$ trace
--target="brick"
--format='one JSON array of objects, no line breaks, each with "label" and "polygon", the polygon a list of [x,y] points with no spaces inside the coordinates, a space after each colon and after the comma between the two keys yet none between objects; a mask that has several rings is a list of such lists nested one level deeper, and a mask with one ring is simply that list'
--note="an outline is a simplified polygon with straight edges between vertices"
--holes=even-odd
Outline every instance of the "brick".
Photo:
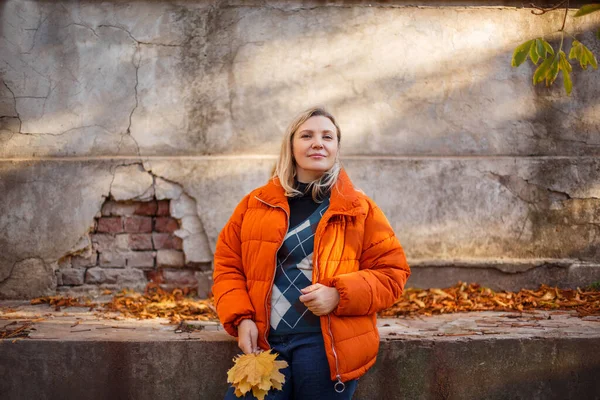
[{"label": "brick", "polygon": [[155,231],[157,232],[172,233],[179,229],[179,224],[177,220],[173,218],[169,217],[155,217]]},{"label": "brick", "polygon": [[154,269],[152,270],[146,270],[145,273],[147,280],[156,283],[163,283],[164,280],[163,275],[163,269]]},{"label": "brick", "polygon": [[82,267],[86,267],[95,266],[97,263],[98,258],[98,254],[97,252],[93,252],[89,257],[77,256],[73,256],[71,260],[72,266],[73,268]]},{"label": "brick", "polygon": [[155,252],[151,251],[140,251],[136,252],[130,252],[126,254],[127,267],[145,268],[154,268]]},{"label": "brick", "polygon": [[149,216],[153,216],[157,214],[157,202],[153,200],[154,201],[146,202],[138,202],[134,203],[136,204],[135,215]]},{"label": "brick", "polygon": [[104,267],[114,267],[121,268],[126,266],[126,258],[125,253],[117,250],[112,251],[107,251],[100,253],[98,265]]},{"label": "brick", "polygon": [[175,250],[162,249],[157,251],[157,257],[156,259],[157,263],[157,267],[183,267],[185,263],[184,256],[183,252]]},{"label": "brick", "polygon": [[128,245],[130,249],[135,250],[153,250],[153,234],[145,233],[143,234],[133,234],[129,235]]},{"label": "brick", "polygon": [[144,274],[141,270],[132,268],[122,269],[106,269],[95,267],[87,270],[85,274],[85,283],[92,284],[117,284],[126,285],[128,284],[133,285],[146,282]]},{"label": "brick", "polygon": [[183,243],[181,239],[171,234],[166,233],[162,233],[152,232],[152,240],[155,250],[162,249],[168,249],[183,250]]},{"label": "brick", "polygon": [[103,216],[129,216],[134,215],[137,205],[133,203],[125,202],[108,201],[103,204],[101,212]]},{"label": "brick", "polygon": [[62,281],[62,285],[74,286],[83,285],[84,281],[85,269],[73,268],[72,269],[62,270],[61,273]]},{"label": "brick", "polygon": [[125,250],[129,249],[129,234],[120,234],[116,235],[108,234],[93,234],[91,238],[92,238],[92,246],[93,250],[100,252],[108,251],[121,250]]},{"label": "brick", "polygon": [[130,233],[152,233],[152,217],[136,216],[131,217],[126,217],[124,223],[124,228],[125,232]]},{"label": "brick", "polygon": [[170,214],[170,201],[168,200],[159,200],[157,204],[157,210],[156,215],[159,216],[169,216]]},{"label": "brick", "polygon": [[103,217],[98,219],[97,226],[97,232],[104,233],[118,233],[123,232],[123,222],[121,217]]},{"label": "brick", "polygon": [[163,279],[164,283],[169,283],[174,284],[180,286],[197,286],[198,282],[197,280],[195,271],[190,270],[186,269],[174,269],[164,268],[163,271]]}]

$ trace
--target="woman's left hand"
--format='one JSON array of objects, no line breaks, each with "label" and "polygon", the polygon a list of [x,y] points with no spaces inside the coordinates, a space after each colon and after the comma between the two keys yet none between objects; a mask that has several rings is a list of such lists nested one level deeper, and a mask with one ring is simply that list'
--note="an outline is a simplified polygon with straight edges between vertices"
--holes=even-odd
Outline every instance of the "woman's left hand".
[{"label": "woman's left hand", "polygon": [[300,290],[303,294],[298,299],[314,314],[318,316],[326,315],[333,311],[337,307],[340,298],[338,290],[334,287],[330,287],[317,283]]}]

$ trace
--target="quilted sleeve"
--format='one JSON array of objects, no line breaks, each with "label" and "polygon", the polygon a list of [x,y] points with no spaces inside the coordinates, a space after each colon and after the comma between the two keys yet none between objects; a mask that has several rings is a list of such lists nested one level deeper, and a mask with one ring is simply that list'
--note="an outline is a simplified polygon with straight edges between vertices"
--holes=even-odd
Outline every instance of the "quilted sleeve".
[{"label": "quilted sleeve", "polygon": [[231,335],[237,337],[237,327],[242,320],[248,318],[255,319],[255,313],[246,288],[246,279],[243,269],[241,254],[241,244],[240,233],[243,217],[247,208],[249,196],[246,196],[236,208],[230,219],[221,231],[217,241],[214,259],[213,285],[212,290],[218,316],[226,331]]},{"label": "quilted sleeve", "polygon": [[330,282],[330,286],[335,286],[340,294],[340,300],[338,306],[333,311],[335,315],[346,316],[369,315],[390,307],[398,300],[404,290],[404,286],[411,272],[403,250],[388,221],[382,211],[373,203],[369,202],[371,206],[365,220],[364,232],[363,249],[360,259],[360,270],[355,272],[340,275],[332,278]]}]

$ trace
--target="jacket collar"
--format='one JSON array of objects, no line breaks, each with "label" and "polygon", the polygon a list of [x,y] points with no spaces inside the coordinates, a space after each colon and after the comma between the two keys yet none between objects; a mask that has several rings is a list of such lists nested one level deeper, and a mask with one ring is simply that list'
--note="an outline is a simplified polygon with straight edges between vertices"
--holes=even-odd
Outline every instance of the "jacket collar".
[{"label": "jacket collar", "polygon": [[[329,211],[334,213],[354,215],[359,213],[361,209],[358,194],[351,181],[344,169],[342,168],[339,174],[338,179],[331,192]],[[260,200],[273,206],[283,207],[289,214],[289,206],[284,190],[279,181],[279,178],[276,177],[269,180],[267,184],[260,189],[256,196]]]}]

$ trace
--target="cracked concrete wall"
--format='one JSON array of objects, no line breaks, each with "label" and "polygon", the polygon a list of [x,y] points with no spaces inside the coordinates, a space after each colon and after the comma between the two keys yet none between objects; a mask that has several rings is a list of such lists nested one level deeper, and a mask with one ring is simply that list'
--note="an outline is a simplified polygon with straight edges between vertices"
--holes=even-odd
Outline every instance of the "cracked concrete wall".
[{"label": "cracked concrete wall", "polygon": [[[65,2],[5,1],[0,6],[0,275],[0,295],[7,279],[24,265],[44,263],[30,270],[52,269],[57,259],[71,251],[90,226],[111,188],[131,199],[159,195],[161,178],[178,186],[196,203],[197,216],[185,214],[192,233],[199,220],[208,238],[200,258],[213,249],[218,233],[242,195],[265,182],[275,161],[283,129],[295,113],[311,104],[326,104],[338,118],[343,132],[342,158],[354,181],[380,204],[396,230],[417,273],[412,278],[422,286],[433,281],[428,270],[460,271],[446,279],[467,276],[482,267],[513,276],[535,269],[570,271],[569,286],[600,278],[600,200],[600,113],[598,72],[573,67],[574,94],[568,99],[559,84],[550,88],[530,86],[532,66],[510,67],[511,53],[518,43],[540,35],[559,43],[555,32],[563,21],[561,12],[536,17],[515,3],[464,2],[264,1],[212,1]],[[600,16],[569,20],[569,30],[600,55],[600,42],[594,39]],[[50,291],[55,282],[40,276],[40,285]],[[518,285],[534,281],[520,277]],[[483,280],[498,281],[493,274]]]},{"label": "cracked concrete wall", "polygon": [[[343,124],[345,153],[367,155],[598,155],[600,151],[600,121],[596,94],[600,85],[595,73],[574,68],[574,97],[566,98],[559,84],[549,89],[530,86],[531,65],[513,69],[509,64],[513,48],[528,38],[544,35],[550,40],[562,21],[562,12],[536,17],[527,9],[506,7],[428,7],[420,6],[370,7],[362,3],[338,6],[324,2],[152,2],[66,2],[6,1],[2,8],[2,102],[7,119],[0,134],[0,156],[7,157],[137,154],[149,155],[248,154],[276,154],[282,129],[294,113],[316,102],[329,104]],[[569,20],[569,30],[598,53],[600,45],[593,35],[600,16]]]}]

